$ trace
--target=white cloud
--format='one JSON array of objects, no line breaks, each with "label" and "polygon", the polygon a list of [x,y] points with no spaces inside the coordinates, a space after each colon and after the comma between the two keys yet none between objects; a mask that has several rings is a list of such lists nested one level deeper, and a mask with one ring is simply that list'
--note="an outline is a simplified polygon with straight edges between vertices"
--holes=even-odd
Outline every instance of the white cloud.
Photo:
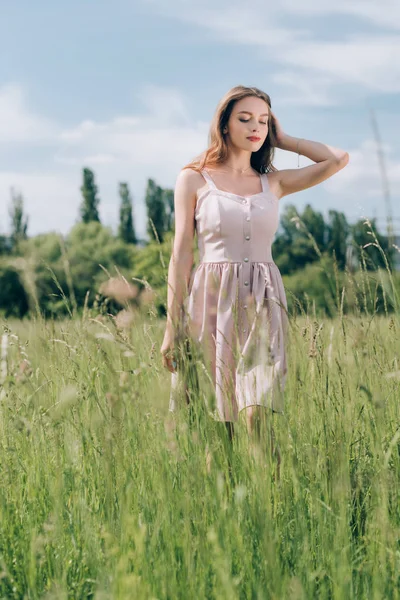
[{"label": "white cloud", "polygon": [[[382,176],[378,157],[376,144],[374,140],[365,139],[359,147],[348,150],[351,160],[345,169],[341,171],[342,175],[340,178],[332,178],[323,183],[327,190],[342,193],[346,193],[346,188],[352,187],[366,192],[381,182]],[[383,144],[383,148],[385,167],[387,174],[389,180],[393,186],[395,193],[400,194],[400,161],[394,154],[394,149],[387,144]]]},{"label": "white cloud", "polygon": [[[140,100],[147,110],[147,112],[154,120],[159,119],[157,124],[159,128],[174,123],[179,126],[188,126],[191,122],[190,116],[186,104],[186,100],[178,89],[169,87],[165,87],[153,84],[142,85],[140,90],[134,95]],[[147,123],[142,121],[142,125]],[[154,125],[149,122],[152,127]]]},{"label": "white cloud", "polygon": [[73,225],[78,214],[79,196],[77,192],[79,183],[77,179],[61,173],[22,173],[14,171],[0,171],[0,196],[2,200],[0,207],[0,213],[1,233],[9,232],[10,220],[8,211],[11,201],[10,188],[14,187],[16,191],[21,192],[24,199],[24,210],[29,217],[28,230],[29,235],[52,230],[57,231],[66,231]]},{"label": "white cloud", "polygon": [[75,127],[61,132],[58,138],[62,141],[69,142],[78,142],[78,143],[88,135],[89,135],[95,130],[99,130],[100,125],[91,120],[83,120],[79,125]]},{"label": "white cloud", "polygon": [[86,163],[95,165],[115,163],[114,176],[124,170],[141,178],[145,174],[153,177],[155,173],[162,179],[167,179],[172,167],[177,169],[205,147],[209,124],[191,119],[185,98],[179,90],[152,85],[146,85],[137,95],[146,109],[145,113],[139,117],[129,115],[116,117],[106,122],[96,123],[92,121],[86,121],[71,129],[62,132],[58,149],[55,159],[59,164],[80,165]]},{"label": "white cloud", "polygon": [[[217,3],[205,0],[199,5],[190,5],[182,0],[171,0],[167,6],[160,0],[154,0],[150,3],[152,11],[202,28],[216,41],[245,45],[254,48],[258,59],[287,69],[283,74],[275,76],[275,82],[282,86],[282,101],[288,105],[296,95],[296,103],[311,106],[343,103],[343,85],[351,84],[365,91],[400,93],[400,61],[392,59],[400,55],[400,34],[383,34],[378,25],[400,30],[400,3],[396,0],[383,0],[379,3],[374,0],[340,0],[336,2],[308,0],[302,1],[286,0],[267,7],[259,0],[239,4],[232,1],[221,0]],[[350,35],[343,39],[339,32],[336,40],[325,41],[318,35],[318,29],[313,26],[313,17],[326,17],[328,25],[330,15],[353,15],[374,24],[376,30],[367,34]],[[293,17],[306,17],[296,22]],[[291,80],[292,73],[301,69]]]},{"label": "white cloud", "polygon": [[400,36],[375,36],[355,35],[346,42],[314,42],[298,43],[280,50],[280,61],[305,69],[326,74],[331,76],[331,81],[340,84],[346,83],[365,86],[364,88],[385,93],[400,93],[400,61],[393,61],[393,57],[400,54]]},{"label": "white cloud", "polygon": [[56,136],[56,125],[48,119],[34,114],[26,106],[24,99],[23,90],[21,86],[15,83],[10,83],[0,87],[0,139],[1,143],[12,143],[17,142],[32,143],[43,142]]},{"label": "white cloud", "polygon": [[[102,122],[86,120],[69,129],[54,126],[46,131],[46,136],[40,135],[39,123],[47,123],[46,119],[34,118],[37,147],[44,141],[48,146],[48,163],[55,166],[53,172],[0,171],[0,198],[4,199],[0,207],[0,231],[7,232],[9,228],[8,203],[5,199],[10,198],[10,186],[20,190],[24,197],[26,211],[30,216],[29,235],[57,228],[65,234],[77,219],[81,200],[80,189],[82,168],[86,166],[94,169],[100,197],[100,217],[105,224],[116,226],[119,206],[118,181],[128,181],[133,197],[137,231],[140,236],[144,235],[145,207],[142,201],[148,177],[153,178],[163,187],[174,187],[174,181],[170,173],[177,175],[182,166],[203,150],[207,144],[208,124],[190,119],[185,97],[176,89],[147,85],[139,93],[146,112],[142,115],[124,115]],[[29,113],[26,107],[21,87],[19,89],[20,102],[15,107],[15,122],[20,123]],[[26,138],[18,137],[18,131],[10,127],[9,137],[25,145]]]},{"label": "white cloud", "polygon": [[90,164],[94,165],[105,164],[110,164],[115,162],[116,160],[115,156],[114,156],[110,154],[104,153],[102,154],[98,154],[92,155],[85,157],[84,158],[82,162],[86,164],[90,163]]},{"label": "white cloud", "polygon": [[368,22],[372,22],[374,26],[386,27],[392,30],[400,30],[400,5],[398,0],[365,0],[335,0],[335,3],[330,0],[303,0],[299,3],[298,0],[281,0],[280,4],[280,8],[291,14],[316,16],[345,15],[352,15]]},{"label": "white cloud", "polygon": [[[383,184],[383,178],[378,158],[375,140],[365,139],[358,148],[349,149],[350,162],[344,169],[321,185],[331,196],[338,208],[346,213],[349,220],[375,214],[380,218],[378,226],[383,222],[387,215],[387,206],[385,200]],[[391,212],[393,216],[400,215],[397,207],[400,196],[400,162],[393,149],[386,143],[383,148],[386,173],[389,184]],[[398,216],[395,228],[398,231]],[[331,208],[333,202],[329,201]]]},{"label": "white cloud", "polygon": [[336,105],[340,103],[331,92],[335,82],[331,76],[317,75],[312,76],[302,71],[304,70],[287,70],[275,73],[271,76],[271,80],[275,83],[283,87],[286,91],[274,95],[274,103],[281,105],[293,105],[295,106],[306,105],[310,107],[326,107]]}]

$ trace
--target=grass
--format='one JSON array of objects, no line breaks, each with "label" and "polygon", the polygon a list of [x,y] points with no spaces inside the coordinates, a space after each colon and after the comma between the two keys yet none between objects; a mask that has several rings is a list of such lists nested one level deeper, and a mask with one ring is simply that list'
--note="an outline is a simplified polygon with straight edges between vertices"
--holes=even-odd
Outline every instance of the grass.
[{"label": "grass", "polygon": [[319,322],[304,315],[291,320],[285,414],[272,417],[282,459],[280,480],[275,478],[273,460],[267,451],[256,457],[250,452],[245,428],[237,426],[232,446],[213,420],[201,409],[192,421],[186,408],[173,417],[168,412],[169,374],[161,365],[159,351],[164,325],[155,316],[137,317],[129,329],[117,329],[113,317],[91,315],[88,310],[83,317],[59,322],[2,320],[3,348],[0,396],[0,598],[217,598],[306,598],[396,598],[400,596],[400,412],[399,316],[348,316]]}]

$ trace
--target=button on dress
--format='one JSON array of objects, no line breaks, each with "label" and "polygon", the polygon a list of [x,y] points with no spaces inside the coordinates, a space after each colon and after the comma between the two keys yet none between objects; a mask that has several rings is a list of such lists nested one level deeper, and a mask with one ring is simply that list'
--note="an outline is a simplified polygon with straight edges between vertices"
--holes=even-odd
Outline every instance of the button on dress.
[{"label": "button on dress", "polygon": [[[260,174],[262,191],[248,197],[218,189],[209,173],[204,168],[201,172],[208,185],[198,197],[194,214],[200,261],[190,276],[188,294],[183,303],[183,321],[184,329],[204,358],[200,371],[207,374],[213,394],[203,394],[209,414],[217,421],[237,421],[240,411],[251,405],[260,405],[283,415],[284,409],[284,390],[287,373],[287,346],[288,324],[287,302],[281,274],[272,257],[271,246],[279,224],[279,200],[270,190],[267,173]],[[185,403],[183,374],[179,370],[171,374],[169,409],[173,413],[181,403]]]}]

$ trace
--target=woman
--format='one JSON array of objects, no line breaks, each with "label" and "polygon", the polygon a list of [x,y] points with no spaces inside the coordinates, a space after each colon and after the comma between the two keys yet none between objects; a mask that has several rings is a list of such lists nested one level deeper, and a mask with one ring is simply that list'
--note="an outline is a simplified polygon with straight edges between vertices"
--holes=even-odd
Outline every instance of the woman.
[{"label": "woman", "polygon": [[[170,407],[171,412],[176,408],[179,373],[176,369],[176,342],[182,330],[202,351],[215,391],[214,419],[225,422],[231,437],[234,423],[244,414],[249,432],[253,432],[265,412],[284,413],[283,393],[287,371],[287,302],[280,272],[272,257],[271,247],[279,222],[279,199],[287,195],[317,185],[342,169],[349,161],[348,152],[318,142],[295,138],[283,132],[278,120],[271,110],[271,101],[269,95],[255,87],[235,86],[220,100],[211,124],[208,149],[179,172],[175,187],[175,236],[168,274],[168,317],[161,353],[164,366],[172,373]],[[302,168],[278,170],[272,165],[275,147],[302,154],[316,163]],[[196,229],[201,262],[193,272],[193,238]]]}]

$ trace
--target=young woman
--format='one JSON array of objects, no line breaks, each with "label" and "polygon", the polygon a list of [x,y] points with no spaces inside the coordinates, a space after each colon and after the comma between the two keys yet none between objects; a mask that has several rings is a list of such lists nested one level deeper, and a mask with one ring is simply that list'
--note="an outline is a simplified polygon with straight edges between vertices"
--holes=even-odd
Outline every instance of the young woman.
[{"label": "young woman", "polygon": [[[283,132],[278,120],[271,110],[270,96],[256,87],[235,86],[219,102],[210,127],[209,146],[206,151],[182,169],[177,178],[175,188],[175,236],[168,274],[168,314],[165,334],[161,349],[163,364],[172,374],[170,404],[171,412],[176,408],[179,372],[176,368],[175,341],[184,321],[184,330],[202,351],[214,386],[215,398],[214,419],[225,422],[231,436],[234,422],[243,414],[250,433],[264,412],[284,413],[283,393],[287,371],[287,342],[288,325],[286,297],[280,272],[272,257],[271,247],[279,222],[279,199],[287,195],[314,186],[329,178],[348,164],[349,156],[346,151],[314,141],[293,137]],[[316,163],[302,168],[278,170],[272,165],[275,147],[306,156]],[[200,262],[193,272],[193,237],[196,229]]]}]

